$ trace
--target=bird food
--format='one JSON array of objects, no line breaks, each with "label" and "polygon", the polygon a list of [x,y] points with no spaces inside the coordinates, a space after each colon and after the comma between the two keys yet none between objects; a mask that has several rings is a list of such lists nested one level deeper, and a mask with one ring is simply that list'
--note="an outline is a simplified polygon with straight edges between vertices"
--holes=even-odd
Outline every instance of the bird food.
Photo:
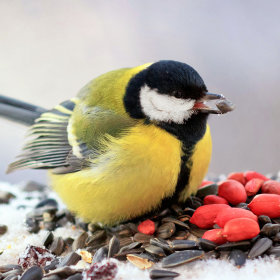
[{"label": "bird food", "polygon": [[[279,182],[255,172],[230,173],[227,180],[217,183],[210,181],[203,183],[196,196],[191,196],[184,204],[173,204],[169,207],[137,219],[112,227],[103,227],[97,224],[91,224],[85,223],[65,209],[61,210],[54,199],[44,199],[26,216],[26,226],[31,233],[37,233],[42,229],[46,229],[50,232],[43,238],[41,246],[29,245],[19,258],[18,263],[0,266],[1,279],[8,279],[13,276],[17,279],[66,279],[70,280],[101,279],[115,279],[118,267],[114,259],[121,261],[128,261],[140,269],[149,269],[151,279],[161,278],[172,279],[180,275],[167,269],[208,258],[226,258],[239,267],[245,264],[247,259],[265,256],[273,256],[280,259],[280,196],[278,190]],[[64,227],[68,222],[81,231],[80,235],[76,238],[55,236],[52,231],[59,227]],[[75,267],[81,261],[88,264],[85,268]],[[153,269],[155,263],[159,263],[163,269]],[[238,190],[233,193],[231,188]],[[242,185],[243,191],[239,190]]]}]

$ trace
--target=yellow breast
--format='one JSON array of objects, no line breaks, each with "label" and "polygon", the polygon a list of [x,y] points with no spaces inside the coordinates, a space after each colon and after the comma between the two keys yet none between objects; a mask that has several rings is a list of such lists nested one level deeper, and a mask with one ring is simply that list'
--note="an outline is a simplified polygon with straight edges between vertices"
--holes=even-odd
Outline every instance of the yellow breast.
[{"label": "yellow breast", "polygon": [[107,143],[104,143],[104,153],[97,159],[93,161],[91,167],[74,173],[59,175],[55,175],[51,174],[52,184],[55,190],[59,194],[70,210],[76,213],[87,221],[96,222],[101,222],[105,224],[113,224],[125,220],[136,217],[149,211],[159,206],[163,198],[170,196],[174,192],[180,170],[181,156],[181,142],[170,134],[159,128],[153,125],[137,125],[129,130],[129,132],[121,138],[110,138]]}]

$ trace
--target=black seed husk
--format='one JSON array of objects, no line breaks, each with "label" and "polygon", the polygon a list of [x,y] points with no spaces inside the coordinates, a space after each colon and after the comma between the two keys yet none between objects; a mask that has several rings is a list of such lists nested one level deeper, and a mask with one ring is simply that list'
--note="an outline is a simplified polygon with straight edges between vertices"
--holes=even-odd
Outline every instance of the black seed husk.
[{"label": "black seed husk", "polygon": [[188,263],[195,260],[202,258],[204,253],[202,250],[184,250],[186,251],[182,251],[174,253],[170,255],[162,260],[162,267],[166,268],[171,267],[177,266],[186,263]]},{"label": "black seed husk", "polygon": [[61,267],[75,265],[81,260],[81,256],[78,254],[74,252],[72,252],[70,253],[62,259],[61,263],[57,266],[60,268]]},{"label": "black seed husk", "polygon": [[48,232],[45,237],[43,241],[43,246],[47,247],[46,248],[53,242],[54,238],[54,236],[52,232]]},{"label": "black seed husk", "polygon": [[175,250],[182,250],[193,249],[197,249],[199,245],[198,244],[197,242],[190,240],[173,240],[170,244],[171,248]]},{"label": "black seed husk", "polygon": [[20,280],[41,280],[43,277],[43,272],[42,268],[41,268],[37,266],[34,266],[25,271],[23,275],[21,276]]},{"label": "black seed husk", "polygon": [[114,236],[110,239],[109,243],[108,252],[108,258],[111,258],[112,257],[119,252],[120,248],[120,243],[119,239],[115,236]]},{"label": "black seed husk", "polygon": [[239,250],[232,250],[229,255],[229,259],[234,262],[234,265],[240,267],[244,265],[246,261],[247,256],[243,251]]},{"label": "black seed husk", "polygon": [[150,271],[150,278],[153,279],[164,278],[169,277],[174,278],[179,276],[180,274],[176,272],[173,271],[163,270],[154,269]]},{"label": "black seed husk", "polygon": [[215,243],[206,239],[201,238],[199,241],[199,246],[205,251],[210,251],[215,250],[218,245]]},{"label": "black seed husk", "polygon": [[21,266],[19,265],[10,264],[6,265],[0,265],[0,273],[4,273],[15,269],[21,269]]},{"label": "black seed husk", "polygon": [[265,238],[260,238],[254,245],[251,249],[248,254],[248,258],[252,258],[251,259],[262,255],[264,253],[271,247],[273,242],[272,241],[271,239],[264,237]]},{"label": "black seed husk", "polygon": [[108,248],[106,247],[102,247],[98,249],[95,253],[93,257],[92,263],[93,261],[93,263],[102,261],[103,259],[107,258],[108,252]]},{"label": "black seed husk", "polygon": [[220,245],[216,247],[216,250],[222,251],[226,251],[236,249],[244,251],[248,250],[251,246],[251,245],[250,241],[240,241],[236,242],[228,242],[224,244]]},{"label": "black seed husk", "polygon": [[72,250],[75,251],[78,249],[81,249],[85,247],[87,245],[85,244],[88,237],[88,233],[84,231],[85,232],[83,232],[78,236],[79,237],[75,239],[72,245]]}]

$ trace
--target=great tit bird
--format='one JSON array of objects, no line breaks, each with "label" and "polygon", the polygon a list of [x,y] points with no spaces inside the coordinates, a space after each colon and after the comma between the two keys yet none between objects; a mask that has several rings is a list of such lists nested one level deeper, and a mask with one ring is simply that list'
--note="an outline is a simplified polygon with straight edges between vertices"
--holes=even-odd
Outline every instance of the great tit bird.
[{"label": "great tit bird", "polygon": [[[135,218],[173,202],[183,202],[195,192],[206,174],[211,156],[211,137],[207,119],[209,114],[227,113],[233,108],[223,95],[209,93],[204,82],[196,70],[184,63],[168,60],[165,60],[132,68],[126,68],[106,73],[93,80],[83,87],[76,97],[64,102],[49,110],[0,95],[0,115],[31,126],[29,132],[29,137],[18,160],[9,165],[8,172],[18,169],[48,169],[53,188],[59,194],[70,210],[86,221],[112,225]],[[215,109],[206,105],[205,101],[219,99],[220,102]]]}]

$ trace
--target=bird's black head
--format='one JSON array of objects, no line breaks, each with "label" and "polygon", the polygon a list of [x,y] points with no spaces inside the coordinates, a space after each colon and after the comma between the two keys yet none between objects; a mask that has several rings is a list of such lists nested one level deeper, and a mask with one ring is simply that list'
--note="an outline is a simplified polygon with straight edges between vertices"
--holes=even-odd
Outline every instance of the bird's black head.
[{"label": "bird's black head", "polygon": [[164,60],[152,64],[144,70],[141,71],[131,79],[126,89],[124,100],[125,108],[132,118],[146,118],[151,121],[182,124],[194,114],[202,113],[205,114],[214,113],[203,103],[210,95],[212,99],[224,98],[221,95],[209,94],[203,80],[195,69],[184,63],[168,60]]}]

